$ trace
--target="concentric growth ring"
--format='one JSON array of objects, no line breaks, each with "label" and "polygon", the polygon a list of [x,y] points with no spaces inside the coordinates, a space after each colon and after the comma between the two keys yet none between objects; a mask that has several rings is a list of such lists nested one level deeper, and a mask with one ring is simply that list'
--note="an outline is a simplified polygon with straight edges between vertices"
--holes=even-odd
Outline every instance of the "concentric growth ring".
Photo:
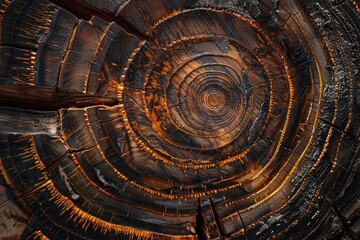
[{"label": "concentric growth ring", "polygon": [[29,217],[29,223],[22,230],[23,239],[306,239],[356,238],[360,233],[358,208],[360,195],[359,160],[359,100],[359,27],[350,20],[359,20],[358,9],[348,1],[267,0],[251,1],[220,1],[110,0],[106,1],[4,0],[0,7],[1,34],[0,59],[0,183],[7,187],[16,200],[13,208]]},{"label": "concentric growth ring", "polygon": [[[246,137],[250,128],[249,123],[256,118],[259,113],[265,114],[267,106],[270,106],[270,81],[264,68],[256,57],[248,50],[226,36],[220,39],[202,36],[195,36],[190,40],[182,39],[158,51],[165,51],[149,61],[146,66],[155,66],[145,69],[132,69],[132,66],[139,66],[133,62],[144,61],[136,56],[145,56],[141,49],[135,57],[128,71],[132,74],[126,74],[122,99],[130,105],[124,104],[127,115],[131,117],[130,126],[132,121],[137,126],[138,119],[144,119],[149,127],[144,130],[148,133],[149,129],[153,129],[152,137],[157,136],[154,147],[140,131],[135,131],[132,126],[131,133],[135,133],[144,140],[145,145],[156,152],[158,151],[160,156],[166,155],[168,159],[176,159],[183,158],[177,154],[183,154],[179,149],[190,151],[190,156],[194,150],[196,155],[206,156],[208,151],[213,151],[224,147],[235,142],[243,145],[243,151],[251,144]],[[262,128],[266,118],[262,117],[252,129],[256,131]],[[145,115],[134,108],[144,104]],[[146,72],[141,79],[132,79],[142,71]],[[214,49],[211,53],[206,53],[207,49]],[[132,82],[136,82],[137,86],[131,86]],[[256,102],[252,97],[257,96]],[[214,161],[207,157],[207,161]],[[218,44],[224,44],[223,48]],[[262,71],[262,75],[257,74]]]}]

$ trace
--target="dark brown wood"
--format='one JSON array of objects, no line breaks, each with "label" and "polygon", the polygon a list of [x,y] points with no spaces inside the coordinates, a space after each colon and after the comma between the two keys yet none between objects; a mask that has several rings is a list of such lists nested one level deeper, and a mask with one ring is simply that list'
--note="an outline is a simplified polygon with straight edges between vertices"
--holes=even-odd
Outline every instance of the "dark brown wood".
[{"label": "dark brown wood", "polygon": [[71,1],[49,0],[3,0],[0,8],[0,239],[296,239],[360,239],[360,165],[359,146],[360,122],[359,79],[360,19],[359,2],[327,0],[320,1],[300,0],[241,0],[237,1],[189,0],[75,0]]},{"label": "dark brown wood", "polygon": [[19,239],[22,233],[28,224],[30,220],[28,215],[23,211],[19,208],[8,189],[7,190],[4,186],[0,186],[0,223],[1,239]]}]

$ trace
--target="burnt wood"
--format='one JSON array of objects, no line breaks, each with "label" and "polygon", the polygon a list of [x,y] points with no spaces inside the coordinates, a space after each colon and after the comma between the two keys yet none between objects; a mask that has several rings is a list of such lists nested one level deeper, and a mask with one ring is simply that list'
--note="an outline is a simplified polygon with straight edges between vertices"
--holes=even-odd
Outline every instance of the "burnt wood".
[{"label": "burnt wood", "polygon": [[0,7],[0,239],[256,239],[360,239],[360,157],[359,153],[360,83],[359,79],[360,19],[359,1],[259,0],[216,1],[212,0],[2,0]]}]

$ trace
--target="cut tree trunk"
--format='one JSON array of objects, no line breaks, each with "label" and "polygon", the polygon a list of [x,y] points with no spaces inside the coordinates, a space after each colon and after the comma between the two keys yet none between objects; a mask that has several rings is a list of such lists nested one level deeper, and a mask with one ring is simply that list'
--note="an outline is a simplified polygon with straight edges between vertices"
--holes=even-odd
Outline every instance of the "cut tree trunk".
[{"label": "cut tree trunk", "polygon": [[360,239],[360,158],[359,151],[360,121],[360,7],[358,1],[324,0],[320,1],[300,0],[105,0],[5,0],[0,3],[0,239],[296,239]]}]

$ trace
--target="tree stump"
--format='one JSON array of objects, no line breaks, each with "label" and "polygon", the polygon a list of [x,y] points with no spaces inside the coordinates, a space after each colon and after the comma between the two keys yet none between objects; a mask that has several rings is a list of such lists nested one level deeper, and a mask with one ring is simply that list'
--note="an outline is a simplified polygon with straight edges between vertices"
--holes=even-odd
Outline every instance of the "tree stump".
[{"label": "tree stump", "polygon": [[360,15],[359,1],[321,0],[98,0],[2,0],[0,8],[0,189],[0,239],[273,239],[360,239],[360,160],[359,156],[360,116]]}]

